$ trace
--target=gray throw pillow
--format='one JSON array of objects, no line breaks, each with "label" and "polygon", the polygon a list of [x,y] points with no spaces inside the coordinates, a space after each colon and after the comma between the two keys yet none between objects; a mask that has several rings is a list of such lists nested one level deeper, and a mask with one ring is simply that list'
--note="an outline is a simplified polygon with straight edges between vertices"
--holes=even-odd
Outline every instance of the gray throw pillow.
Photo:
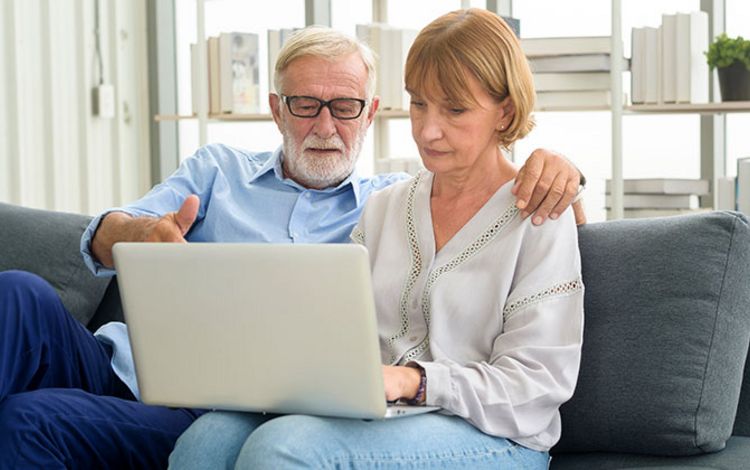
[{"label": "gray throw pillow", "polygon": [[616,221],[584,226],[578,231],[585,288],[585,320],[583,350],[579,381],[573,398],[561,408],[562,437],[554,452],[615,452],[678,456],[717,451],[723,448],[732,431],[750,338],[750,234],[747,219],[734,212],[713,212],[703,214],[665,218]]},{"label": "gray throw pillow", "polygon": [[47,280],[59,293],[63,303],[69,312],[84,325],[93,317],[111,278],[96,278],[84,265],[80,251],[80,237],[92,217],[82,215],[32,209],[0,203],[0,271],[14,269],[32,272]]}]

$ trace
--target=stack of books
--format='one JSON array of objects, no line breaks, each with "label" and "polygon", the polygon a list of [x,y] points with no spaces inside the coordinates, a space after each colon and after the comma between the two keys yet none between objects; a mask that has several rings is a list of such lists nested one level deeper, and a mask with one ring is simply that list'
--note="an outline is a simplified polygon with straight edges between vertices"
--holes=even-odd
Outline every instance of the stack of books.
[{"label": "stack of books", "polygon": [[380,98],[380,109],[404,110],[409,108],[410,98],[405,90],[404,79],[404,70],[408,52],[417,35],[417,30],[396,28],[382,23],[356,24],[356,32],[358,39],[367,44],[375,53],[377,58],[376,69],[376,93]]},{"label": "stack of books", "polygon": [[[559,109],[585,107],[608,108],[612,104],[610,79],[611,57],[611,37],[607,36],[587,37],[528,38],[521,39],[521,45],[532,69],[537,95],[537,109]],[[630,67],[627,60],[623,58],[622,66],[625,71]]]},{"label": "stack of books", "polygon": [[708,48],[709,41],[708,28],[708,13],[701,11],[687,13],[667,14],[662,15],[662,24],[658,27],[632,28],[631,97],[633,104],[690,103],[707,103],[709,98],[709,70],[704,53]]},{"label": "stack of books", "polygon": [[280,50],[292,34],[301,28],[283,28],[278,30],[274,29],[269,29],[267,33],[268,45],[268,90],[271,92],[277,91],[274,86],[275,74],[275,66]]},{"label": "stack of books", "polygon": [[[208,58],[207,62],[209,83],[209,114],[233,113],[238,114],[251,114],[259,112],[260,97],[259,82],[259,56],[258,35],[253,33],[222,33],[217,37],[211,37],[207,39]],[[192,88],[193,110],[196,114],[198,107],[198,90],[196,85],[200,71],[198,65],[198,49],[196,44],[191,44],[192,74]]]},{"label": "stack of books", "polygon": [[[709,193],[709,184],[707,180],[695,179],[681,179],[655,178],[653,179],[624,179],[623,184],[624,198],[623,196],[624,218],[657,217],[690,213],[702,211],[699,207],[699,197]],[[611,180],[606,181],[606,202],[608,217],[610,216],[611,199]]]}]

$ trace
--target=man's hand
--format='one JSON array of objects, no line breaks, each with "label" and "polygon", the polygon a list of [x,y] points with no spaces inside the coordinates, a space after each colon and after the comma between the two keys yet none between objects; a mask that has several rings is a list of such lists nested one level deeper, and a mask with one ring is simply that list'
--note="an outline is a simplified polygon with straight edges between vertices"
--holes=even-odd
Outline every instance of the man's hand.
[{"label": "man's hand", "polygon": [[382,366],[385,389],[386,397],[387,401],[395,401],[401,399],[412,399],[417,395],[421,378],[420,372],[415,368],[403,366]]},{"label": "man's hand", "polygon": [[[533,213],[532,223],[540,226],[548,217],[554,220],[570,205],[578,193],[581,175],[578,169],[562,155],[545,149],[537,149],[531,155],[518,173],[512,192],[517,198],[517,207],[522,211],[521,215],[524,219]],[[573,205],[577,224],[583,224],[586,220],[582,205],[578,202]]]},{"label": "man's hand", "polygon": [[199,198],[195,195],[189,195],[177,212],[171,212],[159,218],[141,217],[135,218],[121,212],[111,212],[101,222],[91,243],[92,252],[101,264],[109,268],[114,266],[112,247],[116,242],[169,242],[186,243],[184,237],[196,219],[200,204]]},{"label": "man's hand", "polygon": [[145,227],[143,241],[150,242],[169,242],[186,243],[184,236],[189,230],[196,219],[200,204],[199,199],[196,195],[190,195],[185,200],[180,208],[177,212],[171,212],[158,219],[152,219]]}]

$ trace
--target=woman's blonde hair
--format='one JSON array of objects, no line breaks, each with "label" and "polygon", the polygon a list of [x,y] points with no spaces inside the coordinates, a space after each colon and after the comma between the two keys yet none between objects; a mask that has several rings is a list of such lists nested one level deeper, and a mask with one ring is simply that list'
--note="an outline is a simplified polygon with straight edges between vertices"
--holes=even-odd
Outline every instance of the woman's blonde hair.
[{"label": "woman's blonde hair", "polygon": [[371,101],[375,91],[375,82],[376,78],[374,54],[369,47],[356,39],[345,34],[326,27],[316,26],[309,26],[293,33],[280,51],[275,66],[274,86],[276,91],[280,93],[284,72],[289,64],[297,58],[308,56],[318,57],[330,60],[358,52],[366,67],[368,76],[366,84],[366,100]]},{"label": "woman's blonde hair", "polygon": [[534,106],[535,96],[532,74],[519,42],[514,33],[502,18],[484,9],[472,8],[448,13],[436,19],[420,31],[408,54],[405,70],[405,83],[408,90],[424,96],[445,96],[450,102],[459,106],[478,105],[473,97],[467,93],[466,83],[469,73],[475,77],[486,91],[500,102],[509,96],[515,110],[512,120],[506,128],[498,132],[499,145],[507,148],[530,132],[534,124],[531,114]]}]

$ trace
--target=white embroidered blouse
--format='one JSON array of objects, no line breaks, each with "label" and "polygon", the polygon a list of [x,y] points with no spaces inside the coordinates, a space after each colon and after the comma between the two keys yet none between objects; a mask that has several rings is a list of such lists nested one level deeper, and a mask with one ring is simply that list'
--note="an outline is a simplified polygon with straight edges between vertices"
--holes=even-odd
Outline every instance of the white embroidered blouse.
[{"label": "white embroidered blouse", "polygon": [[503,185],[460,231],[436,254],[430,204],[433,174],[423,171],[416,178],[393,185],[371,196],[351,237],[369,249],[383,364],[403,364],[414,360],[425,369],[427,380],[426,404],[441,406],[445,411],[462,417],[487,434],[508,438],[532,449],[546,451],[558,441],[561,430],[559,406],[572,396],[578,375],[583,327],[583,294],[576,226],[571,208],[565,211],[556,222],[551,220],[540,226],[531,225],[530,218],[521,221],[511,190],[512,182]]}]

